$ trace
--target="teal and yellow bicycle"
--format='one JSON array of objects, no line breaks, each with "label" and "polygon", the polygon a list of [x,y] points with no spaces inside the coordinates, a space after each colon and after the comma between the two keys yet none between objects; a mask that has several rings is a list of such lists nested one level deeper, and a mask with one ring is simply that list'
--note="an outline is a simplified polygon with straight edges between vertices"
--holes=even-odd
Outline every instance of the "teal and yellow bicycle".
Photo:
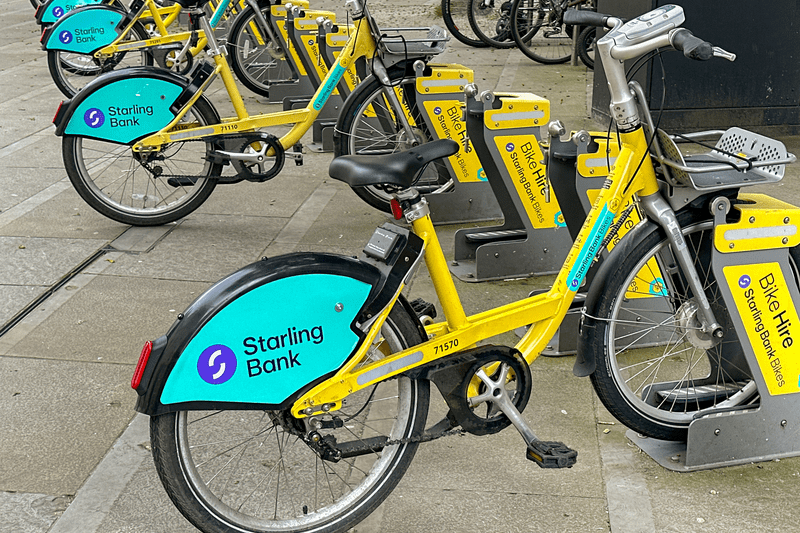
[{"label": "teal and yellow bicycle", "polygon": [[[561,468],[573,466],[578,454],[562,443],[541,440],[521,416],[531,392],[530,366],[554,335],[597,257],[636,208],[643,219],[622,237],[594,275],[584,307],[575,374],[589,376],[603,404],[621,421],[636,431],[659,439],[681,440],[695,418],[755,407],[770,396],[799,392],[800,365],[785,353],[797,323],[800,209],[766,196],[739,192],[746,185],[777,183],[794,157],[779,142],[732,127],[706,155],[683,157],[673,138],[655,127],[639,86],[626,81],[622,63],[666,46],[697,60],[735,57],[682,29],[683,9],[669,4],[628,22],[593,12],[567,13],[565,23],[605,26],[610,31],[596,43],[609,83],[619,154],[550,290],[473,316],[465,314],[422,195],[411,185],[424,166],[456,152],[457,144],[443,139],[394,155],[335,158],[329,174],[355,188],[382,184],[396,188],[393,206],[411,229],[386,223],[375,231],[359,258],[302,252],[258,261],[222,279],[183,312],[165,335],[145,345],[131,383],[139,395],[136,410],[151,416],[151,443],[156,467],[167,493],[186,518],[204,532],[342,532],[360,522],[384,500],[406,471],[420,443],[460,430],[483,436],[513,425],[524,439],[527,458],[544,467]],[[402,293],[424,259],[445,319],[425,326]],[[431,382],[441,393],[448,407],[447,417],[426,429]],[[484,339],[531,324],[516,346],[483,345]],[[470,86],[466,112],[485,98]],[[560,128],[553,124],[550,144],[562,143]],[[548,180],[566,179],[549,164]],[[770,362],[778,355],[784,367],[781,375]],[[782,312],[778,320],[764,313],[770,306]],[[538,144],[531,165],[545,160]]]}]

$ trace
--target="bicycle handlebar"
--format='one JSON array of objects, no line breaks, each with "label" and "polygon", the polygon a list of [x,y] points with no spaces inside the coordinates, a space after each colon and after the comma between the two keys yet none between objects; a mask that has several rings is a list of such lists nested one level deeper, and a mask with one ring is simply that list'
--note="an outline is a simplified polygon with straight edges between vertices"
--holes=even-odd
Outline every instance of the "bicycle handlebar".
[{"label": "bicycle handlebar", "polygon": [[563,20],[566,25],[595,26],[596,27],[606,27],[607,21],[611,16],[606,14],[598,13],[594,11],[588,10],[568,9],[564,15]]},{"label": "bicycle handlebar", "polygon": [[706,61],[714,57],[714,49],[711,43],[705,41],[693,35],[689,30],[683,28],[673,31],[670,37],[670,42],[675,49],[682,52],[686,58],[702,61]]}]

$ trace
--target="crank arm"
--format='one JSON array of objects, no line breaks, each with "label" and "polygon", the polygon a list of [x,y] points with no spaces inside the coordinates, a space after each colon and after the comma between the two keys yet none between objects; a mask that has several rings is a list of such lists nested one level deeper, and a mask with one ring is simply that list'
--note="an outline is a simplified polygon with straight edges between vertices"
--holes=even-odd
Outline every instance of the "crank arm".
[{"label": "crank arm", "polygon": [[523,438],[527,446],[526,457],[535,462],[542,468],[569,468],[574,465],[577,459],[577,451],[571,449],[562,443],[558,442],[540,440],[525,421],[511,399],[505,387],[510,367],[503,363],[497,380],[492,380],[482,368],[476,374],[484,384],[487,390],[482,394],[469,400],[470,406],[474,406],[485,401],[490,402],[507,416]]}]

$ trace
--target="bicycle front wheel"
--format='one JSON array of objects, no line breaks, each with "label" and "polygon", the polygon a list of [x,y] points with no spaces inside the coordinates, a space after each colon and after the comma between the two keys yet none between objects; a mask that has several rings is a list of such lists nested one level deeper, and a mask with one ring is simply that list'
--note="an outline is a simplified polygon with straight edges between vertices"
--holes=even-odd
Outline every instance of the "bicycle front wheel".
[{"label": "bicycle front wheel", "polygon": [[726,306],[711,268],[711,251],[713,244],[713,221],[704,214],[683,215],[679,220],[696,269],[716,318],[723,328],[724,336],[718,339],[699,329],[698,305],[688,286],[685,275],[678,269],[668,241],[662,229],[653,225],[649,232],[627,256],[619,259],[603,287],[591,287],[591,291],[602,291],[596,313],[596,328],[586,327],[587,345],[594,351],[597,368],[591,377],[594,388],[606,408],[621,422],[638,433],[662,440],[684,440],[690,423],[698,411],[712,407],[722,408],[744,405],[758,400],[757,389]]},{"label": "bicycle front wheel", "polygon": [[[130,146],[99,140],[69,135],[65,135],[62,142],[63,157],[68,176],[78,194],[96,211],[118,222],[139,226],[160,225],[180,219],[197,209],[209,196],[215,187],[222,170],[221,165],[207,160],[213,148],[212,143],[201,141],[176,142],[162,147],[159,151],[144,153],[133,152]],[[192,107],[178,126],[190,127],[219,123],[219,116],[205,98],[201,97]]]},{"label": "bicycle front wheel", "polygon": [[572,50],[572,26],[567,26],[563,24],[562,18],[550,0],[514,0],[511,9],[510,23],[511,37],[519,49],[529,58],[542,64],[554,64],[565,63],[571,58]]},{"label": "bicycle front wheel", "polygon": [[[75,96],[80,90],[102,74],[124,68],[138,66],[153,66],[153,58],[146,50],[142,50],[117,53],[106,59],[97,59],[90,54],[84,54],[52,50],[47,53],[49,71],[54,82],[61,92],[69,98]],[[148,35],[144,27],[137,22],[132,27],[122,42],[132,42],[146,40]]]},{"label": "bicycle front wheel", "polygon": [[486,44],[493,47],[502,49],[511,48],[515,46],[511,33],[511,0],[469,0],[468,19],[473,32]]},{"label": "bicycle front wheel", "polygon": [[583,29],[579,35],[577,41],[577,50],[578,56],[584,64],[590,69],[594,69],[595,51],[595,44],[597,36],[597,28],[589,26]]},{"label": "bicycle front wheel", "polygon": [[470,0],[442,0],[441,8],[444,23],[449,32],[459,41],[469,46],[481,48],[489,46],[488,44],[479,39],[477,35],[472,31],[468,14],[470,4]]},{"label": "bicycle front wheel", "polygon": [[[347,99],[337,122],[334,151],[335,157],[352,154],[377,155],[393,153],[409,149],[416,145],[432,140],[416,102],[415,94],[415,76],[406,75],[404,67],[400,66],[389,70],[390,87],[384,87],[373,75],[360,83]],[[422,193],[444,192],[451,189],[453,184],[445,164],[440,160],[428,165],[413,186]],[[371,206],[391,214],[390,203],[394,189],[381,186],[353,187],[354,192]],[[394,91],[404,109],[395,109],[387,95],[387,91]],[[411,135],[404,129],[399,118],[402,112],[411,124]]]},{"label": "bicycle front wheel", "polygon": [[[288,82],[294,78],[289,62],[286,58],[286,50],[281,44],[271,41],[265,31],[261,30],[256,20],[256,12],[249,6],[236,16],[232,26],[227,44],[228,55],[231,59],[231,66],[240,82],[249,89],[258,94],[269,97],[269,87],[275,83]],[[270,20],[270,5],[266,4],[262,11],[266,20]]]},{"label": "bicycle front wheel", "polygon": [[[412,442],[394,444],[355,456],[335,461],[321,458],[303,439],[311,429],[305,421],[295,419],[285,412],[224,411],[182,412],[161,415],[151,418],[151,438],[154,461],[163,485],[174,503],[189,521],[206,533],[239,532],[340,532],[349,529],[367,516],[388,496],[407,469],[419,445]],[[374,443],[382,437],[399,441],[422,433],[426,421],[429,397],[429,382],[402,378],[379,384],[349,396],[341,410],[322,417],[326,423],[338,419],[344,425],[335,429],[318,429],[324,439],[335,438],[336,444],[363,444],[367,438]],[[379,358],[423,340],[403,307],[395,306],[382,329],[382,345],[374,350],[374,357]]]}]

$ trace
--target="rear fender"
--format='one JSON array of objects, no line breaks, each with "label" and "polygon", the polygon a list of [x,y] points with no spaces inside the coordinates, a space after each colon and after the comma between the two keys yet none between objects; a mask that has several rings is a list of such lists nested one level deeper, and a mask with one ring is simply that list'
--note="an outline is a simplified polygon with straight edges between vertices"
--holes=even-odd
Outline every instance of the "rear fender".
[{"label": "rear fender", "polygon": [[44,32],[41,42],[43,50],[54,51],[60,51],[91,55],[114,42],[118,38],[125,26],[122,22],[126,19],[126,12],[119,8],[106,5],[93,5],[86,7],[79,8],[60,18]]},{"label": "rear fender", "polygon": [[421,252],[422,240],[411,233],[400,259],[394,266],[328,254],[298,253],[260,261],[243,268],[218,282],[199,298],[183,313],[166,334],[155,341],[137,390],[136,410],[149,415],[188,409],[261,409],[278,410],[290,407],[298,397],[334,374],[358,351],[366,336],[363,325],[384,308],[395,304],[400,284]]},{"label": "rear fender", "polygon": [[167,70],[144,67],[132,67],[109,73],[101,76],[89,84],[70,100],[64,102],[54,121],[57,135],[73,135],[130,145],[143,138],[161,130],[174,120],[190,93],[194,93],[197,89],[188,78]]},{"label": "rear fender", "polygon": [[109,4],[111,0],[51,0],[38,7],[36,13],[36,23],[45,26],[50,26],[69,13],[81,7],[99,4]]}]

